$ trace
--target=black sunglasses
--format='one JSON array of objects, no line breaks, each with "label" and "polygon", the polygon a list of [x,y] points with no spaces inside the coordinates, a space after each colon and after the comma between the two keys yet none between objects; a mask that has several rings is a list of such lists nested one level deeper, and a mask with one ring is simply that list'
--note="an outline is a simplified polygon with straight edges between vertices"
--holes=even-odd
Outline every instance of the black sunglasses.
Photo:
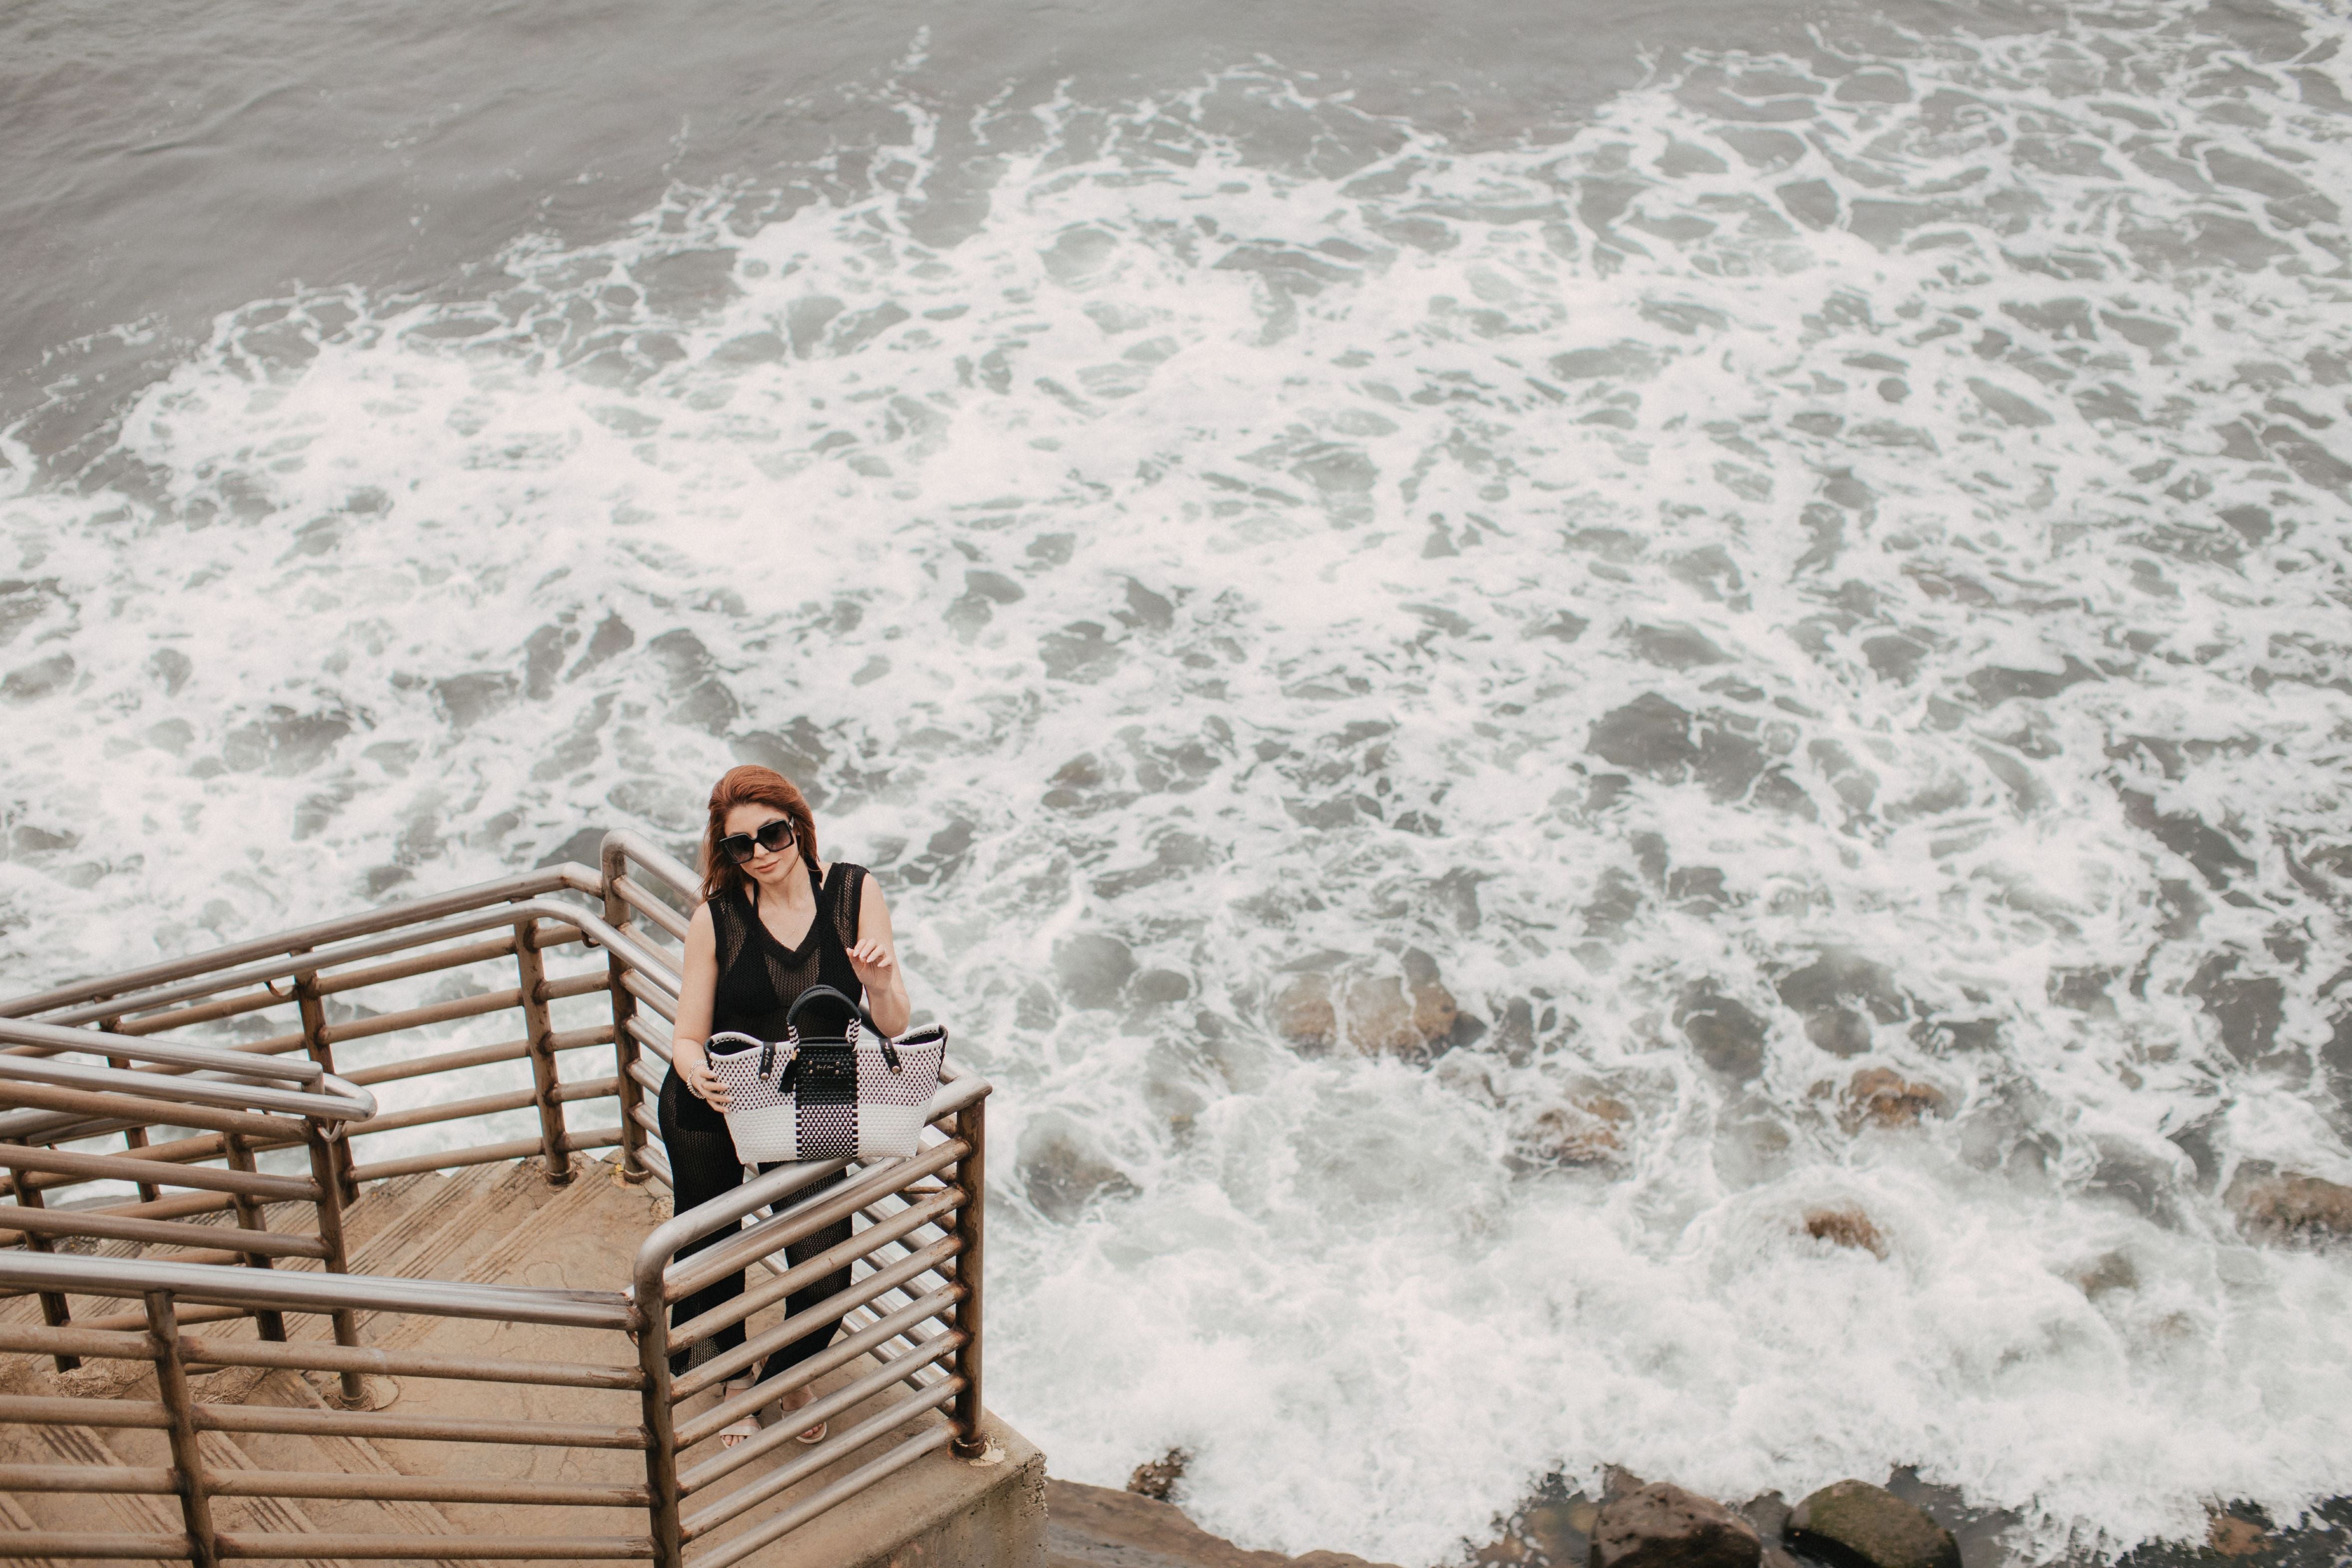
[{"label": "black sunglasses", "polygon": [[776,852],[795,842],[793,832],[789,819],[778,818],[762,825],[755,833],[741,833],[726,836],[718,840],[718,848],[730,862],[740,865],[747,862],[761,851]]}]

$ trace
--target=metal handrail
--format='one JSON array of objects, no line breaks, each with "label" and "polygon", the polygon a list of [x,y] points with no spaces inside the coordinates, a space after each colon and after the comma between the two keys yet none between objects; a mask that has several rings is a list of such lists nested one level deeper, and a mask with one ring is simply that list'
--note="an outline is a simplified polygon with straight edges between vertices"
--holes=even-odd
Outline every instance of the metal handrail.
[{"label": "metal handrail", "polygon": [[[340,1214],[363,1179],[543,1155],[551,1184],[572,1178],[572,1152],[619,1144],[621,1179],[670,1178],[654,1106],[683,976],[675,944],[701,899],[698,875],[641,834],[606,834],[594,868],[564,864],[0,1002],[0,1074],[33,1109],[0,1114],[0,1140],[32,1145],[127,1132],[120,1153],[29,1152],[12,1187],[23,1209],[40,1208],[42,1192],[105,1178],[138,1184],[142,1202],[93,1212],[66,1206],[26,1230],[194,1246],[195,1258],[235,1257],[240,1229],[218,1228],[221,1249],[181,1217],[235,1205],[252,1266],[56,1254],[38,1235],[0,1256],[0,1292],[40,1295],[49,1329],[7,1331],[9,1348],[55,1355],[152,1355],[172,1415],[190,1552],[279,1551],[291,1538],[214,1534],[202,1497],[211,1489],[193,1434],[226,1408],[188,1405],[173,1300],[201,1305],[189,1322],[250,1314],[262,1327],[234,1363],[340,1373],[350,1403],[367,1372],[494,1377],[635,1390],[645,1414],[628,1446],[644,1449],[647,1476],[602,1500],[646,1510],[652,1535],[638,1541],[510,1541],[480,1555],[636,1555],[684,1568],[688,1543],[706,1542],[700,1568],[721,1568],[898,1469],[950,1443],[968,1458],[981,1452],[980,1320],[986,1081],[948,1071],[928,1113],[922,1154],[865,1167],[850,1183],[800,1200],[791,1194],[850,1163],[814,1161],[775,1171],[654,1228],[631,1261],[631,1283],[620,1292],[562,1291],[345,1274]],[[865,1357],[873,1360],[809,1407],[855,1423],[747,1484],[703,1491],[758,1456],[739,1450],[679,1474],[679,1451],[736,1415],[672,1415],[732,1361],[711,1362],[674,1396],[668,1358],[721,1327],[709,1311],[671,1334],[670,1304],[726,1260],[765,1270],[727,1321],[743,1320],[835,1268],[864,1268],[851,1288],[756,1332],[738,1354],[755,1356],[830,1321],[847,1336],[796,1370],[796,1387]],[[438,1102],[430,1120],[454,1121],[537,1106],[540,1136],[354,1164],[349,1139],[422,1122],[423,1108],[379,1119],[367,1083],[417,1076],[384,1062],[338,1077],[333,1047],[510,1009],[522,1013],[525,1039],[439,1052],[435,1073],[528,1059],[530,1088]],[[622,1331],[636,1342],[635,1369],[553,1368],[366,1349],[356,1337],[357,1314],[374,1311]],[[328,998],[511,956],[519,984],[330,1022]],[[270,1248],[325,1259],[325,1274],[270,1270],[258,1256],[270,1181],[316,1202],[321,1232],[313,1252],[275,1234]],[[300,1030],[217,1047],[152,1036],[297,1005]],[[144,1298],[147,1336],[119,1335],[120,1317],[68,1322],[67,1296]],[[866,1228],[818,1258],[788,1267],[786,1247],[854,1210]],[[551,1002],[606,992],[612,1025],[559,1029]],[[253,1152],[308,1142],[310,1180],[257,1174]],[[837,1459],[877,1442],[882,1450],[832,1483],[787,1502],[783,1491]],[[541,952],[575,943],[603,956],[605,973],[548,975]],[[283,1344],[285,1311],[330,1315],[336,1342]],[[557,1056],[610,1041],[611,1077],[563,1077]],[[570,1129],[565,1106],[617,1098],[620,1127]],[[177,1162],[227,1161],[208,1166],[194,1195],[157,1200]],[[510,1423],[510,1441],[566,1444],[565,1427]],[[729,1226],[740,1236],[679,1266],[677,1249]],[[382,1554],[326,1536],[307,1555]],[[720,1542],[708,1532],[756,1509],[748,1530]],[[848,1415],[898,1383],[915,1396]],[[381,1416],[318,1416],[394,1436]],[[47,1542],[70,1555],[100,1539],[59,1536]],[[505,1483],[416,1482],[478,1489]]]},{"label": "metal handrail", "polygon": [[0,1252],[0,1286],[136,1300],[155,1289],[168,1289],[177,1299],[214,1305],[312,1312],[341,1309],[382,1312],[406,1312],[554,1326],[627,1331],[635,1316],[629,1300],[620,1292],[567,1290],[345,1274],[309,1274],[73,1255]]},{"label": "metal handrail", "polygon": [[[188,958],[166,962],[0,1002],[0,1017],[26,1017],[107,998],[108,1008],[61,1022],[89,1021],[128,1009],[120,998],[177,980],[281,953],[310,951],[345,939],[430,921],[439,915],[564,889],[601,896],[603,888],[594,871],[573,863],[565,863],[421,899],[388,905],[369,912],[236,943]],[[274,978],[293,973],[281,968]]]}]

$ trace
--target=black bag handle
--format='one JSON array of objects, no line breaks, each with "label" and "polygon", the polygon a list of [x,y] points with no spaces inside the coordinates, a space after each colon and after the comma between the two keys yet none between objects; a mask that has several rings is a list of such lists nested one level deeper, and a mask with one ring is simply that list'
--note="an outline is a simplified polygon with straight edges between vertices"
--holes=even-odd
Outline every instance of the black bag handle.
[{"label": "black bag handle", "polygon": [[788,1008],[785,1022],[787,1040],[797,1044],[796,1020],[802,1010],[813,1001],[828,999],[837,1004],[850,1015],[851,1019],[845,1035],[849,1043],[855,1045],[863,1017],[862,1010],[855,1001],[837,989],[828,985],[817,984],[805,988]]}]

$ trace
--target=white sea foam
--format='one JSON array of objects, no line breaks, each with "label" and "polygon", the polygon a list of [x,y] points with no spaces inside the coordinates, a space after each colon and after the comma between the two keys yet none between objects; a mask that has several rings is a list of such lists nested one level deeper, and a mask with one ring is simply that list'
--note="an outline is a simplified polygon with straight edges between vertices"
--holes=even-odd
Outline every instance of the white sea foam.
[{"label": "white sea foam", "polygon": [[[1077,105],[986,124],[995,168],[935,169],[919,106],[907,144],[814,172],[803,190],[687,192],[608,247],[524,247],[432,300],[322,294],[248,308],[131,411],[114,455],[71,484],[9,451],[5,807],[16,858],[0,870],[9,972],[23,987],[533,863],[592,824],[690,838],[706,780],[738,756],[776,761],[814,786],[827,849],[877,868],[923,1004],[1000,1084],[991,1396],[1075,1478],[1101,1481],[1181,1444],[1195,1514],[1247,1543],[1436,1559],[1552,1470],[1588,1480],[1611,1461],[1731,1497],[1906,1465],[2021,1518],[2021,1550],[2197,1533],[2210,1498],[2296,1507],[2343,1487],[2352,1397],[2345,1256],[2245,1242],[2221,1195],[2249,1162],[2351,1180],[2335,984],[2351,959],[2342,925],[2348,370],[2344,66],[2326,50],[2271,61],[2157,12],[2129,23],[1859,60],[1709,60],[1611,103],[1562,143],[1475,154],[1250,72],[1153,105]],[[1423,977],[1425,956],[1470,1017],[1433,1065],[1295,1048],[1267,1012],[1290,971]],[[1944,1097],[1918,1127],[1859,1126],[1849,1080],[1881,1067]],[[1863,1211],[1886,1256],[1807,1236],[1819,1209]],[[960,242],[918,241],[950,196],[987,213]]]}]

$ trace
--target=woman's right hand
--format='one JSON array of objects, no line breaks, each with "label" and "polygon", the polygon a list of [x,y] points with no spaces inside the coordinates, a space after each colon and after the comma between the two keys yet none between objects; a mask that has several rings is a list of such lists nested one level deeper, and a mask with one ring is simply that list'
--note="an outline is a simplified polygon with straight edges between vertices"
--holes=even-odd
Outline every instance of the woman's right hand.
[{"label": "woman's right hand", "polygon": [[710,1070],[707,1058],[699,1048],[674,1045],[674,1066],[688,1090],[705,1100],[714,1110],[723,1114],[730,1107],[730,1091],[726,1082]]}]

